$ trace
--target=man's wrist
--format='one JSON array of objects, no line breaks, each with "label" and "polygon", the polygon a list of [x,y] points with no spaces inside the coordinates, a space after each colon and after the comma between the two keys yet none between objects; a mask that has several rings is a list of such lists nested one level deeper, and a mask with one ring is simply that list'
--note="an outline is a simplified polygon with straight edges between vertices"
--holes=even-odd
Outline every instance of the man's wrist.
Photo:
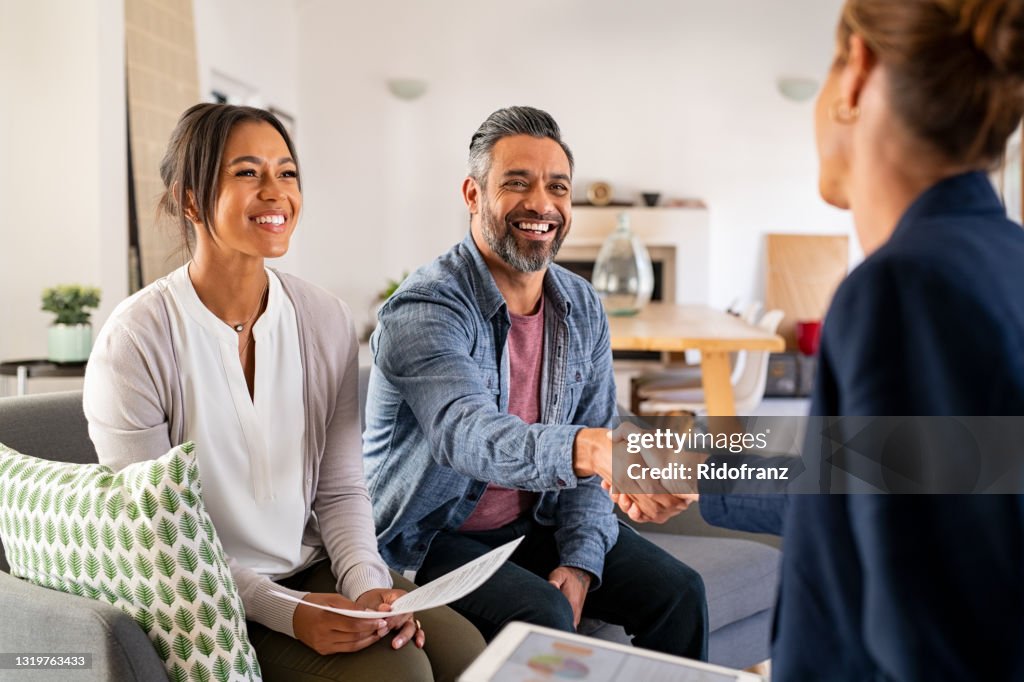
[{"label": "man's wrist", "polygon": [[[604,474],[604,469],[608,469],[610,475],[610,461],[605,468],[603,460],[605,455],[610,454],[610,439],[608,430],[599,428],[586,428],[577,432],[573,449],[573,466],[575,475],[580,478]],[[609,453],[602,452],[606,448]]]},{"label": "man's wrist", "polygon": [[594,577],[590,572],[580,568],[572,566],[564,566],[585,589],[588,589]]},{"label": "man's wrist", "polygon": [[577,477],[582,478],[593,475],[591,453],[586,441],[586,428],[577,432],[573,444],[573,469]]}]

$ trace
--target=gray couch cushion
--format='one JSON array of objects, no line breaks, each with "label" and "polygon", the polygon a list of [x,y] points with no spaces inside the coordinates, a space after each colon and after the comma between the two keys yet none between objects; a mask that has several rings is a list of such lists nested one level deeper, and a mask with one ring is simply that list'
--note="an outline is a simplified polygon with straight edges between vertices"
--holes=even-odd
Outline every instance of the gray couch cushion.
[{"label": "gray couch cushion", "polygon": [[[760,542],[730,538],[683,536],[664,533],[642,532],[643,536],[699,572],[705,583],[710,623],[709,662],[735,668],[745,668],[769,658],[771,620],[777,588],[780,551]],[[583,619],[579,632],[609,641],[628,644],[630,639],[621,626],[607,624],[591,619]]]},{"label": "gray couch cushion", "polygon": [[17,398],[0,398],[0,442],[17,451],[40,458],[77,463],[93,463],[97,461],[96,454],[88,435],[87,425],[82,406],[82,393],[77,391],[26,396]]},{"label": "gray couch cushion", "polygon": [[41,588],[5,574],[0,574],[0,591],[3,595],[4,615],[0,620],[0,641],[5,651],[15,652],[59,654],[92,654],[92,669],[85,671],[54,670],[23,673],[24,678],[15,675],[13,671],[0,671],[0,679],[54,680],[141,680],[156,682],[167,679],[166,671],[151,642],[131,617],[107,603]]},{"label": "gray couch cushion", "polygon": [[[88,436],[87,424],[82,407],[82,392],[73,391],[18,397],[0,398],[0,442],[24,454],[47,459],[79,463],[93,463],[97,461],[96,453]],[[9,571],[4,549],[0,544],[0,571]]]},{"label": "gray couch cushion", "polygon": [[709,610],[711,632],[773,607],[776,597],[781,552],[761,543],[733,539],[684,536],[644,531],[643,536],[696,570],[704,578]]},{"label": "gray couch cushion", "polygon": [[773,610],[769,609],[716,630],[713,637],[709,638],[709,647],[708,654],[709,662],[737,669],[745,669],[770,658],[772,619],[773,621]]}]

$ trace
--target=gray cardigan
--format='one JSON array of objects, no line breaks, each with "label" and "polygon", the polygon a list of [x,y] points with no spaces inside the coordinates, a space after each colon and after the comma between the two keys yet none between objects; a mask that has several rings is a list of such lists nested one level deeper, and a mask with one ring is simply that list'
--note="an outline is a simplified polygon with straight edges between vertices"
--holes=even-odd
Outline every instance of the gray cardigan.
[{"label": "gray cardigan", "polygon": [[[350,311],[344,303],[327,292],[296,277],[276,272],[296,312],[304,380],[303,390],[306,416],[305,499],[307,518],[302,543],[325,548],[340,592],[353,600],[368,589],[392,586],[389,570],[378,553],[369,497],[364,484],[358,399],[358,346]],[[122,302],[101,329],[89,359],[84,386],[84,409],[99,461],[117,470],[129,464],[159,457],[184,440],[182,381],[173,344],[169,316],[170,296],[165,280],[159,280]],[[238,586],[248,618],[293,637],[292,621],[295,604],[268,594],[275,589],[301,597],[307,593],[287,590],[229,558],[232,574]],[[202,443],[196,444],[202,458]]]}]

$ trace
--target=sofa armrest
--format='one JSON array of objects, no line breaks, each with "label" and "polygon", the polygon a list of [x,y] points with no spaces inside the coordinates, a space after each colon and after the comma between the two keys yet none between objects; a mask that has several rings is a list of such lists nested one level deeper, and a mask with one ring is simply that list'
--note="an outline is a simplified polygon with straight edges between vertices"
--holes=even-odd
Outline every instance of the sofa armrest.
[{"label": "sofa armrest", "polygon": [[[92,670],[80,679],[111,680],[167,681],[166,669],[147,636],[131,617],[109,604],[37,586],[0,571],[0,639],[6,652],[33,654],[92,654]],[[66,676],[68,671],[52,671]]]}]

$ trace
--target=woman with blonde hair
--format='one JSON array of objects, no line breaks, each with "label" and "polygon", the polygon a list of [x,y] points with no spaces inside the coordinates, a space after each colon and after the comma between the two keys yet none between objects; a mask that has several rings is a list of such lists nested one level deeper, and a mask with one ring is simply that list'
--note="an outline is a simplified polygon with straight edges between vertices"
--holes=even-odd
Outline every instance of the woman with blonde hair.
[{"label": "woman with blonde hair", "polygon": [[157,458],[175,445],[194,440],[202,478],[203,499],[227,555],[249,622],[249,635],[266,680],[453,680],[484,646],[475,628],[448,608],[384,619],[354,619],[279,598],[277,590],[307,602],[349,609],[385,609],[412,585],[390,571],[378,554],[369,501],[363,478],[358,395],[357,342],[349,307],[326,291],[265,265],[265,259],[285,254],[303,206],[298,161],[287,131],[272,114],[256,108],[200,103],[182,114],[160,168],[166,191],[160,205],[194,246],[190,262],[122,302],[103,326],[88,364],[83,403],[100,462],[118,469],[133,462]]}]

